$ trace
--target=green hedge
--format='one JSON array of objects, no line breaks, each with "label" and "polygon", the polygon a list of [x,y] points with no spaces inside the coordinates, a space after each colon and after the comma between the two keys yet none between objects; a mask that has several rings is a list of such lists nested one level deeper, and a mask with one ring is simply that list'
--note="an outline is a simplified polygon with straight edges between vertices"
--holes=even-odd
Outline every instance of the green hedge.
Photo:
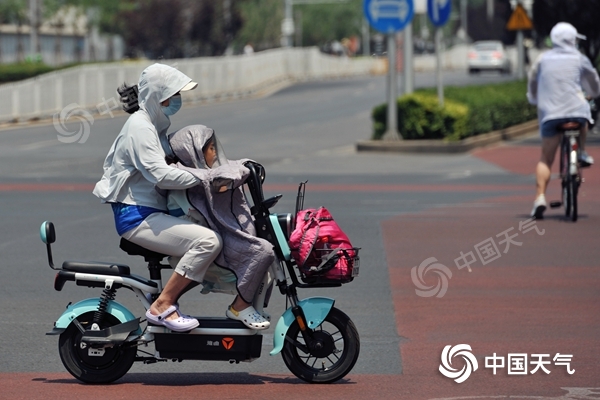
[{"label": "green hedge", "polygon": [[[410,95],[404,96],[398,99],[398,129],[404,139],[434,139],[459,140],[463,138],[504,128],[537,118],[537,108],[528,104],[526,97],[526,81],[514,81],[505,83],[475,86],[455,87],[445,87],[444,92],[444,108],[439,107],[437,99],[436,89],[421,89]],[[372,114],[374,125],[373,139],[377,140],[381,138],[387,127],[387,104],[382,104],[374,108]],[[466,116],[463,115],[466,109]]]},{"label": "green hedge", "polygon": [[68,68],[78,64],[70,64],[55,68],[49,66],[40,62],[21,62],[23,63],[5,64],[0,64],[0,84],[5,83],[23,80],[26,79],[56,70]]},{"label": "green hedge", "polygon": [[22,62],[24,63],[6,64],[0,64],[0,83],[4,83],[22,80],[41,74],[49,72],[53,70],[53,68],[47,65],[39,63]]},{"label": "green hedge", "polygon": [[[398,118],[398,129],[405,139],[441,139],[466,132],[468,111],[467,107],[451,100],[445,101],[444,108],[440,107],[437,96],[426,93],[416,93],[399,98],[397,102]],[[373,109],[373,117],[375,121],[375,138],[380,139],[386,130],[387,114],[387,103]]]}]

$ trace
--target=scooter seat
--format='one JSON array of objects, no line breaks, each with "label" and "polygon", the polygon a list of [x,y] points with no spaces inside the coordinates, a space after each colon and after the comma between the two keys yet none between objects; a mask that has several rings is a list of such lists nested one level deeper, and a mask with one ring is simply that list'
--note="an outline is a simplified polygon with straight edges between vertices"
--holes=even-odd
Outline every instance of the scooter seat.
[{"label": "scooter seat", "polygon": [[128,254],[134,256],[136,255],[143,256],[146,261],[155,260],[161,261],[163,259],[168,256],[163,254],[149,250],[143,247],[133,243],[123,238],[121,238],[119,247]]},{"label": "scooter seat", "polygon": [[117,276],[130,276],[130,268],[126,265],[103,262],[97,262],[65,261],[62,265],[62,269],[68,271],[84,273]]}]

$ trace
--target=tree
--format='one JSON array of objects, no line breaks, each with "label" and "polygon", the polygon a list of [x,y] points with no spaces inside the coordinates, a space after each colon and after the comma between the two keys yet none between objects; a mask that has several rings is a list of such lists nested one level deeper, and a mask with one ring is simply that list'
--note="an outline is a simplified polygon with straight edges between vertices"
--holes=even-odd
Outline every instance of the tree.
[{"label": "tree", "polygon": [[128,54],[135,55],[142,54],[150,58],[176,58],[198,56],[209,56],[222,55],[230,45],[234,36],[241,26],[241,19],[237,10],[237,4],[230,0],[137,0],[130,9],[118,11],[118,18],[120,31],[128,48]]},{"label": "tree", "polygon": [[2,0],[0,3],[0,23],[8,23],[17,25],[17,61],[21,63],[24,59],[24,51],[22,42],[21,31],[22,25],[28,21],[27,8],[27,4],[25,0]]},{"label": "tree", "polygon": [[239,31],[236,36],[235,43],[238,48],[242,48],[246,43],[251,43],[255,50],[262,50],[280,46],[281,30],[281,25],[284,15],[284,2],[281,0],[248,0],[243,2],[239,6],[239,12],[242,24]]},{"label": "tree", "polygon": [[302,41],[303,45],[314,46],[321,46],[334,40],[339,40],[353,36],[360,36],[361,32],[363,16],[363,0],[348,0],[348,2],[332,4],[310,4],[294,6],[294,9],[300,11],[302,16]]},{"label": "tree", "polygon": [[44,0],[43,5],[43,12],[42,14],[45,19],[50,21],[51,26],[55,28],[55,32],[54,61],[55,65],[60,65],[62,60],[61,36],[65,27],[65,19],[66,15],[64,10],[65,4],[65,0]]},{"label": "tree", "polygon": [[200,56],[215,56],[225,54],[232,44],[235,36],[243,25],[238,3],[231,0],[222,0],[218,1],[212,0],[196,0],[197,5],[192,11],[193,15],[189,35],[190,40],[195,50],[193,55]]},{"label": "tree", "polygon": [[571,24],[576,28],[578,32],[586,36],[588,40],[583,40],[579,42],[579,47],[598,69],[599,65],[600,47],[600,24],[598,24],[598,16],[600,16],[600,0],[536,0],[533,4],[533,21],[535,30],[540,38],[549,36],[551,30],[557,22],[567,22]]},{"label": "tree", "polygon": [[473,41],[484,40],[500,40],[505,44],[510,44],[514,43],[516,33],[506,30],[506,25],[512,13],[512,9],[509,0],[497,0],[493,2],[494,10],[494,19],[488,22],[487,13],[487,2],[481,0],[470,2],[468,10],[468,31],[469,36]]},{"label": "tree", "polygon": [[[87,17],[87,31],[88,37],[90,37],[93,30],[96,28],[102,33],[113,35],[123,35],[127,22],[122,20],[122,13],[127,12],[135,8],[138,2],[143,4],[144,0],[43,0],[45,6],[48,5],[52,7],[54,3],[60,3],[66,5],[75,6],[79,11]],[[114,51],[112,40],[108,40],[108,58],[112,60]],[[95,50],[93,42],[90,39],[90,60],[95,61]]]},{"label": "tree", "polygon": [[180,0],[144,0],[139,2],[130,10],[122,11],[117,15],[123,38],[128,48],[128,53],[133,55],[142,54],[150,58],[177,58],[182,57],[183,32],[179,19],[182,9]]}]

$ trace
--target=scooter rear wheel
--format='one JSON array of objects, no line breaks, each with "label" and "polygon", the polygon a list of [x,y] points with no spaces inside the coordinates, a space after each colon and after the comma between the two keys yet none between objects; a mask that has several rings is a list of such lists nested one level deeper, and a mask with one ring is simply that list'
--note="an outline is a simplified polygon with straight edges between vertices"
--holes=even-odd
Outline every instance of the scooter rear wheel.
[{"label": "scooter rear wheel", "polygon": [[[116,346],[112,348],[106,348],[99,351],[94,351],[81,342],[82,333],[72,322],[60,336],[59,341],[59,353],[63,364],[70,374],[79,380],[86,383],[110,383],[120,378],[129,371],[136,357],[137,347]],[[86,330],[92,325],[94,312],[90,312],[81,315],[77,319]],[[103,329],[120,323],[116,317],[108,314],[100,328]]]},{"label": "scooter rear wheel", "polygon": [[312,350],[308,350],[297,321],[292,324],[287,333],[282,355],[285,364],[295,376],[307,382],[314,383],[329,383],[339,380],[349,373],[357,361],[360,350],[360,342],[358,333],[355,326],[348,316],[338,309],[332,308],[322,324],[314,330],[313,335],[319,343],[318,347]]}]

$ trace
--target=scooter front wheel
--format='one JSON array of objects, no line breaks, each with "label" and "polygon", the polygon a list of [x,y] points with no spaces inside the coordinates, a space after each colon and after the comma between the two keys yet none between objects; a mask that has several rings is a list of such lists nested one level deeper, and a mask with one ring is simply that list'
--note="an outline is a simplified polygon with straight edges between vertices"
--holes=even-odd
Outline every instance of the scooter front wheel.
[{"label": "scooter front wheel", "polygon": [[349,373],[357,361],[360,350],[360,342],[358,333],[355,326],[348,316],[338,309],[332,308],[321,325],[313,331],[313,342],[312,346],[307,345],[302,335],[297,320],[292,324],[288,330],[282,354],[285,364],[294,375],[307,382],[314,383],[329,383],[339,380]]},{"label": "scooter front wheel", "polygon": [[[82,334],[75,324],[71,323],[65,331],[59,337],[59,353],[63,364],[70,374],[79,380],[86,383],[110,383],[120,378],[129,371],[135,359],[137,351],[137,347],[127,347],[123,345],[118,345],[111,348],[93,349],[81,342]],[[87,329],[91,327],[94,313],[90,312],[81,315],[77,319],[82,326]],[[116,317],[107,314],[101,327],[103,329],[120,323]]]}]

